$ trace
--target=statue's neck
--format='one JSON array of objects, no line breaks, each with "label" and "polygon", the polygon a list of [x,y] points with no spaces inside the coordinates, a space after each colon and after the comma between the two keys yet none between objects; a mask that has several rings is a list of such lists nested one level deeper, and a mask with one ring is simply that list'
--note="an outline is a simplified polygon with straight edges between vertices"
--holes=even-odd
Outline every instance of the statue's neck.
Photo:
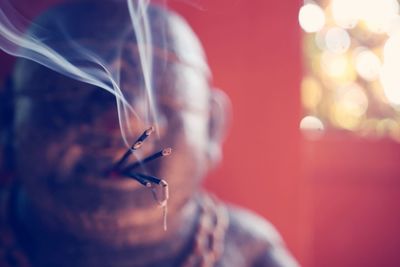
[{"label": "statue's neck", "polygon": [[[57,223],[52,220],[50,224],[46,218],[54,216],[49,211],[46,215],[33,205],[21,190],[16,196],[14,205],[17,211],[14,215],[18,229],[16,229],[22,242],[26,244],[26,248],[35,265],[42,266],[151,266],[176,266],[177,262],[184,257],[192,241],[198,213],[198,207],[196,197],[187,202],[185,206],[177,212],[172,211],[168,218],[168,229],[164,232],[162,224],[150,222],[132,227],[119,228],[117,224],[110,226],[104,226],[106,230],[102,233],[99,229],[88,233],[74,232],[74,227],[56,227]],[[133,238],[121,239],[121,236],[132,236]],[[60,226],[66,222],[58,222]],[[117,223],[119,218],[114,218]],[[146,216],[145,211],[142,216]]]}]

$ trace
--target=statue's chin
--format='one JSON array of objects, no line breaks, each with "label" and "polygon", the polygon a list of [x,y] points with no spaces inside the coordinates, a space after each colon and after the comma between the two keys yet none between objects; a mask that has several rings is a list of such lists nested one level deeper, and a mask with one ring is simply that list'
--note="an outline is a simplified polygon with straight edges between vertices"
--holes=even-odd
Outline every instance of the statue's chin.
[{"label": "statue's chin", "polygon": [[58,243],[57,239],[71,241],[73,247],[74,243],[83,244],[91,244],[116,248],[142,246],[147,244],[151,245],[165,240],[191,226],[197,210],[197,205],[195,199],[190,199],[182,191],[172,192],[171,197],[168,202],[167,232],[164,230],[163,217],[163,210],[154,199],[150,189],[136,184],[136,181],[125,180],[100,182],[73,184],[69,184],[59,188],[36,187],[25,193],[21,189],[21,196],[19,204],[22,217],[20,219],[25,228],[32,233],[39,233],[39,242],[46,239]]},{"label": "statue's chin", "polygon": [[[57,192],[44,198],[37,198],[32,201],[24,202],[22,207],[23,221],[28,222],[27,226],[36,232],[58,233],[56,235],[65,235],[77,240],[98,242],[102,244],[117,245],[124,245],[148,242],[155,242],[164,234],[163,223],[163,215],[162,208],[155,202],[151,193],[147,188],[133,190],[132,192],[124,190],[117,194],[117,191],[92,187],[92,189],[87,188],[87,195],[82,188],[71,191]],[[169,216],[169,227],[172,227],[173,216]],[[176,210],[172,206],[171,211]]]},{"label": "statue's chin", "polygon": [[77,213],[97,213],[101,211],[115,214],[129,210],[147,210],[158,205],[150,188],[145,187],[134,180],[118,181],[88,181],[77,183],[71,183],[60,185],[52,185],[39,188],[32,188],[32,190],[28,190],[29,199],[33,201],[36,205],[44,208],[50,211],[55,210],[66,210]]}]

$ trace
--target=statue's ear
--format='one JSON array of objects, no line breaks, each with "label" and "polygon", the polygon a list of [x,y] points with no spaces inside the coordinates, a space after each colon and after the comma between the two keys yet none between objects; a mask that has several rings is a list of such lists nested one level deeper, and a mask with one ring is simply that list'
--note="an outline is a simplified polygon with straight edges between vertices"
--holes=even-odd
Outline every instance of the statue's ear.
[{"label": "statue's ear", "polygon": [[12,139],[11,141],[12,134],[14,114],[14,109],[13,88],[12,81],[11,77],[7,77],[4,84],[0,86],[0,182],[4,182],[6,178],[12,171],[13,166]]},{"label": "statue's ear", "polygon": [[211,167],[217,165],[222,158],[222,144],[227,134],[230,125],[232,113],[231,104],[229,97],[222,91],[218,89],[214,89],[211,91],[210,104],[209,127],[209,144],[208,149],[209,159]]}]

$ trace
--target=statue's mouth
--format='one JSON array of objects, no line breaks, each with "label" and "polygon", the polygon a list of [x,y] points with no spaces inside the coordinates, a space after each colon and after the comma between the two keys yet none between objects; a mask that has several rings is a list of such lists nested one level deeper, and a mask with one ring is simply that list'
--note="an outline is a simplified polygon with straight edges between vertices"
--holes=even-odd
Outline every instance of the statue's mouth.
[{"label": "statue's mouth", "polygon": [[163,149],[144,158],[144,159],[129,163],[130,156],[143,145],[144,141],[154,132],[154,127],[150,127],[142,133],[139,137],[123,155],[118,161],[113,164],[113,166],[104,172],[104,177],[107,179],[122,179],[126,178],[133,179],[143,186],[149,188],[153,194],[154,198],[160,206],[162,206],[164,210],[164,229],[166,229],[166,221],[167,203],[169,196],[169,190],[167,181],[159,178],[155,176],[142,173],[140,169],[150,162],[172,154],[172,148],[167,148]]},{"label": "statue's mouth", "polygon": [[140,169],[144,169],[143,167],[150,162],[169,155],[173,152],[171,148],[166,148],[159,151],[148,156],[143,159],[139,160],[129,163],[129,159],[132,154],[137,150],[141,148],[144,142],[154,131],[154,127],[150,127],[150,128],[144,131],[139,137],[123,155],[123,156],[108,169],[103,172],[105,179],[112,179],[129,178],[135,180],[144,186],[148,187],[152,187],[154,185],[167,186],[167,182],[164,180],[154,176],[146,174],[140,172]]},{"label": "statue's mouth", "polygon": [[[135,208],[142,209],[153,207],[156,202],[163,210],[163,226],[166,230],[166,224],[167,202],[169,198],[169,189],[167,181],[158,177],[166,172],[163,165],[159,160],[171,154],[172,149],[168,148],[152,153],[149,150],[144,152],[143,158],[133,157],[134,152],[140,148],[145,140],[152,133],[152,127],[144,132],[122,156],[112,164],[109,153],[102,157],[101,156],[93,157],[87,161],[79,161],[75,164],[72,172],[64,175],[47,175],[48,190],[65,204],[70,205],[77,209],[91,209],[100,203],[110,207],[114,210],[120,209],[122,210]],[[83,168],[78,164],[83,162]],[[81,154],[80,159],[85,157]]]}]

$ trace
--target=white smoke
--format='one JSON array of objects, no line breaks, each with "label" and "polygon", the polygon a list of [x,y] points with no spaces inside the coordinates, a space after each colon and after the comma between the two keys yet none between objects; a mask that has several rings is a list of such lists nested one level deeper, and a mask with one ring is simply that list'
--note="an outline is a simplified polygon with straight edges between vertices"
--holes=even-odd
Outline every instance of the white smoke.
[{"label": "white smoke", "polygon": [[[68,55],[59,52],[47,45],[39,38],[30,33],[26,32],[22,25],[24,20],[12,7],[7,1],[1,1],[0,6],[0,49],[9,54],[18,57],[22,57],[36,62],[53,70],[69,77],[101,88],[114,95],[116,100],[120,128],[122,137],[126,145],[130,147],[130,141],[127,140],[131,130],[130,120],[131,116],[139,116],[125,97],[120,86],[120,76],[119,72],[112,74],[111,69],[100,56],[91,51],[87,51],[78,44],[71,41],[71,48],[75,51],[68,51]],[[147,100],[147,109],[149,112],[145,114],[146,118],[141,118],[144,122],[151,123],[156,123],[157,113],[153,97],[153,91],[152,87],[153,81],[153,66],[152,39],[148,14],[149,0],[127,0],[132,26],[137,40],[140,64],[142,70],[143,78]]]}]

